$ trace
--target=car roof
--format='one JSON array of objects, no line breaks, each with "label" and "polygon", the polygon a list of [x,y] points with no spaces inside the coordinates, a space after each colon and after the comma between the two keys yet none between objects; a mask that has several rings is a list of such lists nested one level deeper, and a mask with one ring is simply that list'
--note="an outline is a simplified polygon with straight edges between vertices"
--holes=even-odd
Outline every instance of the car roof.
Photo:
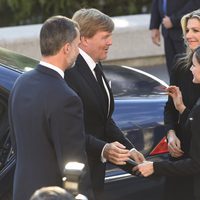
[{"label": "car roof", "polygon": [[32,68],[33,68],[37,65],[39,61],[35,59],[21,55],[12,51],[5,49],[0,47],[0,63],[7,67],[11,67],[15,69],[24,72],[22,71],[27,71]]}]

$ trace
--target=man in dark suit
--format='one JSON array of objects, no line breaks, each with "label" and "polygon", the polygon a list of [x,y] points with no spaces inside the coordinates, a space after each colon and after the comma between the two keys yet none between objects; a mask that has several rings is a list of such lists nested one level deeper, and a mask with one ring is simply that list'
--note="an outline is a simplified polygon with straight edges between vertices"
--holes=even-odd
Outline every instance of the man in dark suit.
[{"label": "man in dark suit", "polygon": [[[9,118],[16,154],[16,166],[14,178],[13,200],[28,200],[35,190],[47,186],[62,186],[63,171],[66,163],[73,161],[84,163],[87,167],[87,159],[85,149],[85,141],[83,115],[83,110],[81,100],[73,90],[68,86],[64,80],[64,71],[72,66],[79,52],[78,45],[80,41],[80,36],[78,24],[67,18],[62,16],[55,16],[47,20],[42,27],[40,34],[40,43],[42,58],[38,66],[33,70],[25,73],[18,78],[11,93],[9,101]],[[89,174],[86,173],[80,186],[80,192],[86,195],[90,194],[90,181]],[[91,195],[88,199],[93,199]]]},{"label": "man in dark suit", "polygon": [[162,28],[162,33],[164,40],[164,45],[166,60],[166,62],[169,74],[170,74],[171,71],[173,67],[174,57],[176,54],[184,53],[186,49],[184,42],[181,28],[180,21],[183,15],[196,9],[200,7],[200,1],[198,0],[153,0],[152,5],[151,16],[150,25],[151,35],[153,43],[159,46],[160,44],[160,32],[159,28],[161,24]]},{"label": "man in dark suit", "polygon": [[109,48],[112,43],[112,32],[114,28],[114,24],[110,17],[95,9],[81,9],[75,13],[72,19],[79,23],[81,36],[80,53],[76,61],[74,68],[66,72],[65,75],[66,82],[75,90],[82,100],[84,109],[84,117],[86,137],[86,150],[88,158],[92,181],[92,185],[97,199],[104,199],[101,195],[103,191],[105,172],[105,165],[106,161],[126,167],[126,162],[130,156],[138,162],[144,161],[143,155],[137,151],[131,143],[123,134],[112,119],[112,115],[114,108],[114,102],[112,93],[108,83],[102,71],[102,67],[99,61],[106,59]]}]

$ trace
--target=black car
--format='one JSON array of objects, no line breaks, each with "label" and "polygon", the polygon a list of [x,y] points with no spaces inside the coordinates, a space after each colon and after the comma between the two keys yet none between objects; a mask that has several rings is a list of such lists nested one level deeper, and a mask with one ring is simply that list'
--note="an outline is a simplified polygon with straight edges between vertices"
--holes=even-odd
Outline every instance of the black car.
[{"label": "black car", "polygon": [[[122,130],[125,135],[133,142],[137,149],[143,153],[147,159],[158,160],[167,159],[167,148],[163,123],[163,110],[167,98],[164,91],[166,84],[159,79],[151,75],[140,70],[125,66],[105,65],[104,70],[114,94],[115,100],[115,111],[113,117],[115,121]],[[8,113],[8,101],[9,93],[13,86],[17,78],[22,73],[33,68],[37,65],[38,61],[15,53],[4,49],[0,48],[0,200],[11,199],[12,188],[15,163],[15,154],[13,151],[9,134]],[[105,184],[105,199],[114,200],[120,199],[127,200],[132,199],[136,200],[149,199],[155,200],[157,199],[161,200],[164,179],[159,177],[152,177],[148,178],[138,177],[128,174],[115,166],[110,164],[107,165]]]}]

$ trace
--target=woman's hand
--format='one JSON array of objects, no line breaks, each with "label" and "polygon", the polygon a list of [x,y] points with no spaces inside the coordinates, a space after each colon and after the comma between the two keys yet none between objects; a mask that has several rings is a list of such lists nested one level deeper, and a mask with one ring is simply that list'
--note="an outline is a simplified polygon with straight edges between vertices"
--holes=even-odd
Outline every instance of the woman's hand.
[{"label": "woman's hand", "polygon": [[177,158],[182,156],[184,152],[181,149],[181,143],[179,139],[176,135],[174,130],[169,130],[168,135],[167,133],[168,145],[168,149],[171,156]]},{"label": "woman's hand", "polygon": [[140,172],[141,175],[145,177],[152,175],[154,172],[153,162],[149,161],[144,161],[144,162],[138,165],[133,168],[133,172],[135,173],[138,172],[136,173]]},{"label": "woman's hand", "polygon": [[180,112],[178,113],[182,113],[185,109],[186,108],[183,102],[182,95],[181,91],[180,91],[179,87],[175,86],[170,86],[165,90],[168,92],[168,96],[169,94],[172,98],[174,103],[175,108]]}]

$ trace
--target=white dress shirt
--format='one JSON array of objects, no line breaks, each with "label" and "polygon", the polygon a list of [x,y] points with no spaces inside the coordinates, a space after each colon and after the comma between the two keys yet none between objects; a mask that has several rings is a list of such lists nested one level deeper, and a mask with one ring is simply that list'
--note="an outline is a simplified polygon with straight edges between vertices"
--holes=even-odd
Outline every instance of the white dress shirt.
[{"label": "white dress shirt", "polygon": [[41,60],[39,64],[43,66],[51,69],[55,71],[59,74],[60,74],[60,75],[64,80],[64,72],[59,68],[58,67],[46,62],[42,61]]}]

